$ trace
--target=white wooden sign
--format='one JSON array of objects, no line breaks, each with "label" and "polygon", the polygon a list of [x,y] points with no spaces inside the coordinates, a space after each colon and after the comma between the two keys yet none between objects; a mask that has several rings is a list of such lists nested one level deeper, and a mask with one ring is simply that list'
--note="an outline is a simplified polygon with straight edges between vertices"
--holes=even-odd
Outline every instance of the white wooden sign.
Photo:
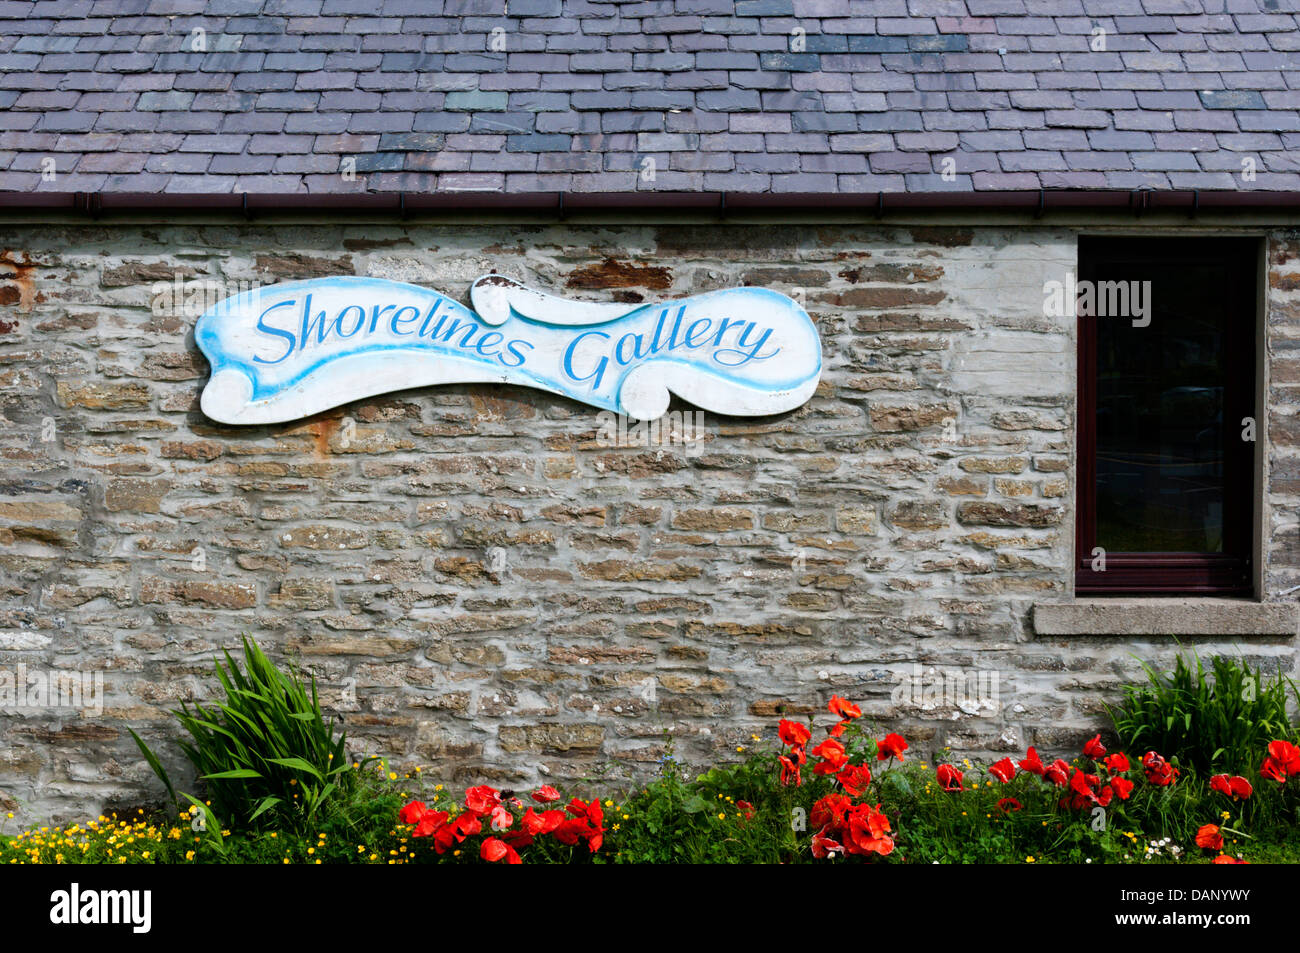
[{"label": "white wooden sign", "polygon": [[634,305],[576,301],[541,293],[498,274],[478,278],[469,291],[474,311],[429,288],[376,278],[340,276],[285,283],[246,291],[219,302],[199,318],[194,336],[213,371],[200,399],[203,412],[216,421],[231,424],[264,424],[298,419],[358,399],[407,388],[465,382],[511,383],[545,390],[643,421],[662,417],[673,393],[702,409],[724,415],[750,416],[782,413],[803,405],[816,389],[822,366],[820,340],[808,313],[789,297],[763,288],[732,288],[665,302]]}]

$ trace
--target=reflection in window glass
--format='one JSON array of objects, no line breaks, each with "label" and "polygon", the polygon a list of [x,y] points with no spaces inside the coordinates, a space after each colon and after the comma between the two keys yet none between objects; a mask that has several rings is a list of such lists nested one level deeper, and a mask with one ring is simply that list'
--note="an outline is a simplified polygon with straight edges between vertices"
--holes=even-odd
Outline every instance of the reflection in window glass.
[{"label": "reflection in window glass", "polygon": [[1234,310],[1226,299],[1232,284],[1225,268],[1201,266],[1192,274],[1174,263],[1145,263],[1137,270],[1109,264],[1103,279],[1151,280],[1150,325],[1136,328],[1128,317],[1097,317],[1096,519],[1098,545],[1110,552],[1169,552],[1218,553],[1224,551],[1226,339]]}]

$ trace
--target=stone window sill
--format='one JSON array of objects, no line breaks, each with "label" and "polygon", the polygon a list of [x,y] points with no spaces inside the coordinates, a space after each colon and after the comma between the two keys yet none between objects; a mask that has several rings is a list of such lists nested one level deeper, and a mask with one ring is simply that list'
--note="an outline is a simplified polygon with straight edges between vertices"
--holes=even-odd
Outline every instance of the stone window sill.
[{"label": "stone window sill", "polygon": [[1034,630],[1040,636],[1295,636],[1300,619],[1300,603],[1263,603],[1246,599],[1199,598],[1105,598],[1097,597],[1059,603],[1035,603],[1033,611]]}]

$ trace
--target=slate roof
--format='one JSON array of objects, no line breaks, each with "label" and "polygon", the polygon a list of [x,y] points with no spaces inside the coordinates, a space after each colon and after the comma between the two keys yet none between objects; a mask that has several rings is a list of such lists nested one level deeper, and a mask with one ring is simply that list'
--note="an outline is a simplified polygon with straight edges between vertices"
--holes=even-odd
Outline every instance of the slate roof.
[{"label": "slate roof", "polygon": [[[0,0],[0,191],[225,193],[726,191],[783,193],[1101,189],[1300,190],[1300,0],[225,0]],[[347,159],[356,161],[354,182],[339,173]],[[41,179],[52,157],[56,178]],[[193,50],[200,29],[207,50]],[[1102,29],[1105,50],[1091,48]]]}]

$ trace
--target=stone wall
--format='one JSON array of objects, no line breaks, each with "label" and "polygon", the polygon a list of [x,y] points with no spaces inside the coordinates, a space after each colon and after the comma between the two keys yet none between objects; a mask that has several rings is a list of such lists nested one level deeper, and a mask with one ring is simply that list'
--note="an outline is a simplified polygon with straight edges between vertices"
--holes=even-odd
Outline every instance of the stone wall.
[{"label": "stone wall", "polygon": [[[125,730],[132,725],[177,765],[167,708],[210,691],[212,655],[250,632],[279,658],[297,658],[318,675],[326,702],[342,713],[356,749],[418,764],[447,783],[642,776],[656,769],[671,730],[678,756],[697,763],[730,756],[756,732],[770,737],[778,712],[817,712],[836,691],[925,752],[946,746],[971,754],[1069,748],[1104,725],[1098,703],[1144,658],[1169,659],[1172,640],[1035,639],[1029,618],[1033,601],[1069,598],[1075,359],[1072,319],[1044,317],[1042,282],[1074,265],[1075,232],[1063,228],[255,225],[8,227],[0,256],[0,394],[3,398],[0,668],[104,673],[103,711],[0,711],[0,803],[30,819],[83,817],[104,802],[138,800],[160,791]],[[563,294],[634,302],[750,283],[800,296],[821,329],[826,366],[819,394],[796,414],[750,420],[706,416],[704,445],[609,446],[594,409],[537,391],[482,385],[397,392],[293,424],[242,429],[214,425],[197,411],[207,366],[192,342],[193,315],[156,307],[159,281],[213,279],[228,287],[333,274],[369,275],[425,284],[463,300],[473,278],[493,269]],[[1273,527],[1290,525],[1300,489],[1296,405],[1300,304],[1297,242],[1275,234],[1270,253]],[[980,698],[902,698],[898,689],[917,664],[931,688],[936,674],[984,675]],[[1300,581],[1296,549],[1279,536],[1267,574],[1270,595]],[[1247,652],[1295,671],[1289,639],[1253,640]]]}]

